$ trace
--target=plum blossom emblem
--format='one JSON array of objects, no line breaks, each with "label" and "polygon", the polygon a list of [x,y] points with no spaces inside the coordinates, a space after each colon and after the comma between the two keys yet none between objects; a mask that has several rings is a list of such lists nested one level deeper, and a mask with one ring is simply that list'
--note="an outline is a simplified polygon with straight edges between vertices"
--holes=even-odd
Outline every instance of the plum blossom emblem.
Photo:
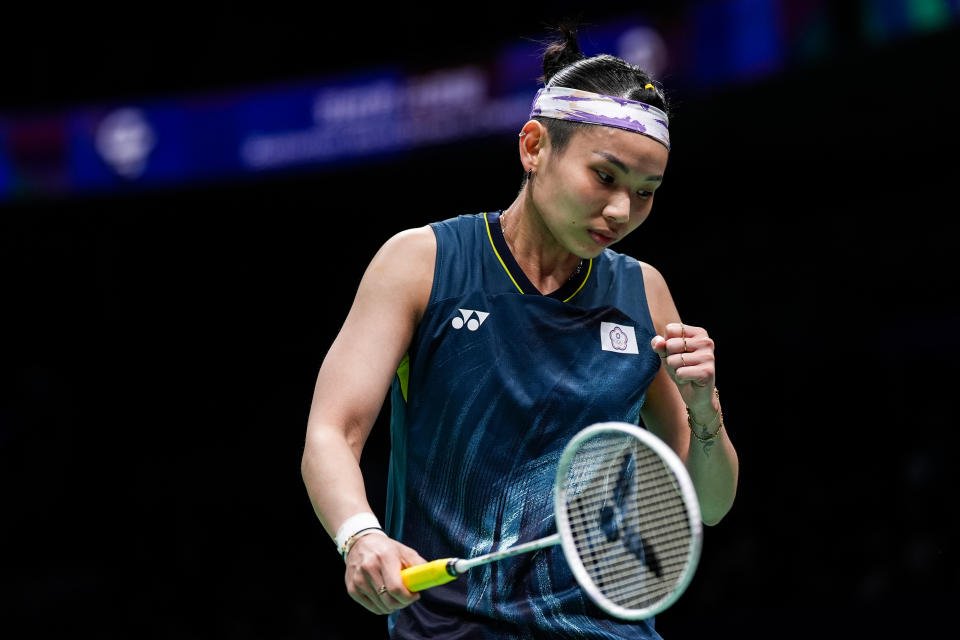
[{"label": "plum blossom emblem", "polygon": [[621,351],[626,350],[629,340],[627,335],[619,326],[615,326],[609,333],[611,345],[615,349]]}]

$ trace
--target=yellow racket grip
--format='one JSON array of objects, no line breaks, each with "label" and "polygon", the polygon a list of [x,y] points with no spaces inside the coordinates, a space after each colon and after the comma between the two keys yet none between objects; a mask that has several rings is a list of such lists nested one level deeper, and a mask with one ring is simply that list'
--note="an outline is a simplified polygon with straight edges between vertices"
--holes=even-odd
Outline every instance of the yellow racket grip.
[{"label": "yellow racket grip", "polygon": [[401,570],[401,577],[404,584],[410,591],[416,592],[444,584],[453,580],[458,577],[452,567],[457,558],[445,558]]}]

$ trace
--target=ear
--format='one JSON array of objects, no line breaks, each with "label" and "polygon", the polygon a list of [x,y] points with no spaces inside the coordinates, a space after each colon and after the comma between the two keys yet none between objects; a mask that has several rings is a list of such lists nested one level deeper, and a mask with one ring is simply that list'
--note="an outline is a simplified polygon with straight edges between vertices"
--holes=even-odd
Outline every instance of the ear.
[{"label": "ear", "polygon": [[519,144],[520,158],[525,172],[532,169],[535,173],[538,166],[543,160],[543,152],[547,144],[547,131],[544,125],[535,120],[529,120],[520,131]]}]

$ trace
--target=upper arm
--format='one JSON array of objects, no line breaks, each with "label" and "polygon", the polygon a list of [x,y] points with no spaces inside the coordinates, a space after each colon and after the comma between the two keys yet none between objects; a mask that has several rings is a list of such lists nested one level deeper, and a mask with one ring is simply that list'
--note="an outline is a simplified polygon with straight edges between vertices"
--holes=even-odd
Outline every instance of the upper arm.
[{"label": "upper arm", "polygon": [[[641,412],[644,423],[649,430],[666,442],[682,459],[686,460],[690,437],[686,421],[685,405],[675,384],[669,375],[665,366],[661,366],[649,388]],[[649,264],[641,262],[645,291],[654,327],[658,335],[665,336],[667,324],[682,321],[666,282],[661,273]]]},{"label": "upper arm", "polygon": [[431,228],[424,227],[400,233],[386,242],[369,264],[358,288],[353,304],[341,329],[325,357],[318,376],[307,429],[307,439],[321,431],[331,431],[343,435],[358,457],[380,410],[396,370],[406,351],[429,300],[432,284],[437,241]]}]

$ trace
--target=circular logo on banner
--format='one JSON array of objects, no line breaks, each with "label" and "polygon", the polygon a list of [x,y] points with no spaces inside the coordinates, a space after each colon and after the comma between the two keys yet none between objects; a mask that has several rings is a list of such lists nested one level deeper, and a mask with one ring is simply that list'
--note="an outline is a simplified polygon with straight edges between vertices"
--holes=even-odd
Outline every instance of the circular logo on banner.
[{"label": "circular logo on banner", "polygon": [[156,137],[153,129],[141,111],[133,108],[115,110],[103,119],[96,133],[96,147],[102,157],[117,173],[125,178],[132,179],[138,178],[144,171],[148,158],[156,143]]}]

